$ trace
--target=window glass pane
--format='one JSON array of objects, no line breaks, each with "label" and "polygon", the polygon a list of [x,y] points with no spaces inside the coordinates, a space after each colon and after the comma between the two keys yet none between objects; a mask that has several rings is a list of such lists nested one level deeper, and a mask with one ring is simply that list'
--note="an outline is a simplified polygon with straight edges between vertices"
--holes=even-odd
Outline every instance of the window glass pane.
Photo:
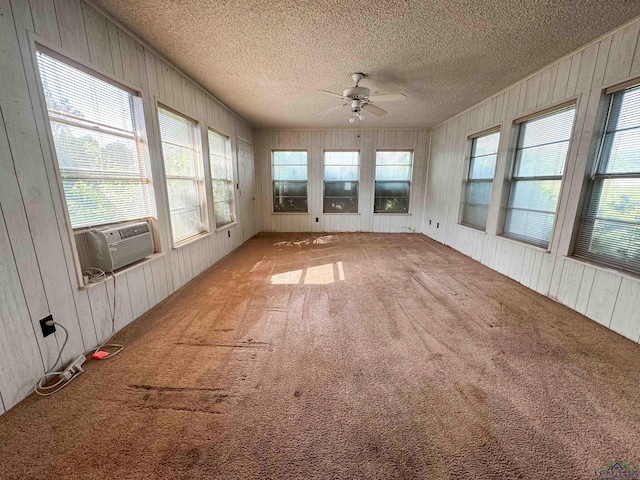
[{"label": "window glass pane", "polygon": [[467,184],[466,201],[467,203],[477,205],[482,205],[489,206],[492,190],[492,182],[470,182]]},{"label": "window glass pane", "polygon": [[607,131],[611,131],[627,129],[635,127],[640,127],[640,88],[635,87],[626,91],[617,93],[614,98],[613,106],[616,122],[608,126]]},{"label": "window glass pane", "polygon": [[351,180],[358,181],[358,166],[325,166],[325,173],[324,177],[326,181],[337,180]]},{"label": "window glass pane", "polygon": [[473,226],[480,229],[485,229],[488,215],[488,206],[472,205],[466,205],[463,211],[462,224]]},{"label": "window glass pane", "polygon": [[376,151],[376,165],[380,166],[381,165],[400,165],[411,166],[412,162],[412,151]]},{"label": "window glass pane", "polygon": [[163,146],[163,154],[165,166],[165,174],[168,176],[193,177],[197,177],[196,158],[197,152],[190,148],[164,143]]},{"label": "window glass pane", "polygon": [[487,134],[472,139],[471,155],[465,189],[461,223],[485,230],[492,190],[492,181],[494,175],[500,136],[500,131]]},{"label": "window glass pane", "polygon": [[274,165],[273,170],[273,180],[307,180],[307,175],[308,169],[306,165],[302,166],[283,165],[283,166]]},{"label": "window glass pane", "polygon": [[324,203],[324,213],[358,213],[358,182],[325,182]]},{"label": "window glass pane", "polygon": [[37,57],[47,105],[50,115],[55,118],[64,118],[75,119],[88,124],[99,124],[109,128],[123,130],[129,132],[133,131],[133,121],[131,113],[131,95],[126,91],[68,65],[41,52],[37,52]]},{"label": "window glass pane", "polygon": [[235,221],[234,185],[233,168],[228,137],[221,135],[208,129],[208,142],[210,153],[210,166],[214,206],[214,215],[217,229]]},{"label": "window glass pane", "polygon": [[349,166],[347,165],[355,166],[359,166],[359,152],[355,151],[326,151],[324,154],[324,161],[325,165],[336,165]]},{"label": "window glass pane", "polygon": [[472,149],[472,157],[497,154],[500,135],[500,131],[497,131],[492,133],[478,137],[474,138]]},{"label": "window glass pane", "polygon": [[561,180],[537,180],[533,181],[519,180],[512,182],[510,195],[508,204],[510,208],[515,208],[545,211],[551,213],[555,212],[559,196],[561,184]]},{"label": "window glass pane", "polygon": [[201,153],[196,138],[197,126],[195,122],[160,107],[158,112],[167,186],[168,199],[171,216],[173,238],[174,244],[203,232],[206,228],[203,212],[201,206],[202,183]]},{"label": "window glass pane", "polygon": [[[573,106],[550,114],[524,122],[519,127],[518,147],[516,155],[503,235],[547,248],[549,243],[554,222],[568,149],[575,111]],[[534,177],[552,177],[544,180],[535,180]]]},{"label": "window glass pane", "polygon": [[375,179],[378,181],[392,180],[409,181],[411,178],[411,166],[378,165],[376,168]]},{"label": "window glass pane", "polygon": [[472,158],[470,164],[469,175],[469,179],[493,179],[497,155],[495,154],[480,157]]},{"label": "window glass pane", "polygon": [[608,158],[600,164],[600,173],[610,173],[614,174],[625,173],[640,173],[640,127],[635,129],[627,130],[608,134],[605,143],[605,147],[608,151]]},{"label": "window glass pane", "polygon": [[602,122],[595,131],[606,131],[600,150],[592,149],[592,171],[596,170],[589,183],[575,245],[575,254],[631,272],[640,274],[640,127],[640,86],[604,96],[598,116]]},{"label": "window glass pane", "polygon": [[374,212],[379,213],[407,213],[409,205],[409,190],[410,186],[409,182],[395,182],[375,181],[375,199]]},{"label": "window glass pane", "polygon": [[273,165],[307,165],[307,151],[273,151]]},{"label": "window glass pane", "polygon": [[518,148],[527,148],[533,146],[569,140],[571,135],[575,110],[573,106],[557,112],[535,119],[522,123],[520,129]]},{"label": "window glass pane", "polygon": [[505,225],[505,230],[509,232],[511,237],[546,248],[548,246],[551,236],[555,217],[554,213],[550,213],[520,210],[508,210]]},{"label": "window glass pane", "polygon": [[516,162],[514,174],[515,177],[555,176],[562,176],[569,145],[568,141],[560,143],[557,143],[518,150],[516,156]]},{"label": "window glass pane", "polygon": [[38,51],[37,58],[63,188],[71,222],[73,228],[102,225],[156,216],[141,100],[126,90],[72,67],[57,59]]},{"label": "window glass pane", "polygon": [[307,182],[291,182],[273,181],[274,211],[279,212],[307,212]]},{"label": "window glass pane", "polygon": [[374,213],[408,213],[410,197],[410,184],[412,172],[412,151],[405,150],[403,151],[376,151],[375,187]]}]

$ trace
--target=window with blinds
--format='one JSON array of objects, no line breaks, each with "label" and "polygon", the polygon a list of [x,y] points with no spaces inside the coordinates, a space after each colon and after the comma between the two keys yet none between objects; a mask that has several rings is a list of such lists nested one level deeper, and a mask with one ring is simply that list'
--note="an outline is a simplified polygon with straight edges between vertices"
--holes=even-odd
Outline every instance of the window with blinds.
[{"label": "window with blinds", "polygon": [[277,213],[308,213],[307,188],[308,174],[307,151],[272,151],[273,211]]},{"label": "window with blinds", "polygon": [[600,110],[592,157],[590,174],[583,211],[580,219],[574,254],[593,260],[640,275],[640,85],[605,95]]},{"label": "window with blinds", "polygon": [[358,213],[359,157],[359,151],[324,151],[324,213]]},{"label": "window with blinds", "polygon": [[37,60],[49,117],[60,175],[72,228],[96,226],[146,218],[156,216],[146,133],[141,99],[133,92],[108,81],[98,74],[94,76],[67,63],[47,51],[38,50]]},{"label": "window with blinds", "polygon": [[217,133],[208,129],[208,138],[210,161],[210,165],[216,228],[220,228],[235,222],[234,187],[233,166],[230,151],[230,142],[228,137]]},{"label": "window with blinds", "polygon": [[503,234],[508,237],[548,249],[552,234],[566,159],[569,147],[575,111],[575,106],[570,106],[536,118],[520,123],[515,160],[511,180],[509,197]]},{"label": "window with blinds", "polygon": [[471,154],[467,176],[464,185],[464,194],[461,224],[485,231],[490,203],[500,135],[499,130],[472,138]]},{"label": "window with blinds", "polygon": [[375,187],[374,213],[408,213],[409,209],[410,189],[412,170],[412,151],[376,151]]},{"label": "window with blinds", "polygon": [[162,107],[158,107],[159,124],[162,147],[173,240],[174,245],[184,241],[206,231],[206,215],[204,198],[202,161],[197,133],[198,129],[196,123],[189,119]]}]

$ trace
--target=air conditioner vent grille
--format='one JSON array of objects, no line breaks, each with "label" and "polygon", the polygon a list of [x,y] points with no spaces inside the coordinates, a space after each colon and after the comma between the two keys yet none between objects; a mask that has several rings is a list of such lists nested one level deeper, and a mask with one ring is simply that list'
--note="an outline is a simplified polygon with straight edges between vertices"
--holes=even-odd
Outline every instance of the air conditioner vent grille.
[{"label": "air conditioner vent grille", "polygon": [[145,233],[149,233],[149,226],[147,222],[141,223],[134,226],[118,229],[119,233],[122,239],[124,239]]}]

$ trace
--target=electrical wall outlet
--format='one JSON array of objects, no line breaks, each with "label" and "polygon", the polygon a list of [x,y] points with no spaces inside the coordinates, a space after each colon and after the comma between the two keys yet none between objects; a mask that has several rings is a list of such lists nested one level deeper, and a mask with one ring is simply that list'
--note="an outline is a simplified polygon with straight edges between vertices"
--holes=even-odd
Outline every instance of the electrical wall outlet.
[{"label": "electrical wall outlet", "polygon": [[231,235],[230,230],[227,230],[228,236],[228,238],[231,238]]},{"label": "electrical wall outlet", "polygon": [[317,224],[319,221],[319,217],[316,217],[315,220]]},{"label": "electrical wall outlet", "polygon": [[39,321],[42,331],[43,336],[46,337],[55,332],[56,331],[55,324],[47,325],[47,322],[53,322],[53,318],[51,314]]}]

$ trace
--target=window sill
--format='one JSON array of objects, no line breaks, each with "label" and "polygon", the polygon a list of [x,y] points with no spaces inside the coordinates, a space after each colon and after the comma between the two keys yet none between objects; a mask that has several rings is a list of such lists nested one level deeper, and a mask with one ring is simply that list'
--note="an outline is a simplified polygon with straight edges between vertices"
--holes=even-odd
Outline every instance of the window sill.
[{"label": "window sill", "polygon": [[511,238],[501,234],[500,233],[497,237],[515,244],[523,246],[540,252],[549,254],[550,250],[547,248],[540,247],[536,245],[519,240]]},{"label": "window sill", "polygon": [[481,233],[482,234],[487,235],[487,231],[480,228],[469,225],[467,225],[462,223],[458,223],[457,226],[460,227],[471,230],[477,233]]},{"label": "window sill", "polygon": [[404,216],[412,216],[412,214],[410,213],[402,213],[384,212],[374,212],[374,215],[379,216],[397,216],[395,217]]},{"label": "window sill", "polygon": [[[131,271],[141,267],[154,261],[165,256],[165,252],[158,252],[154,253],[135,263],[122,268],[114,272],[114,276],[118,277]],[[78,290],[87,290],[99,285],[104,284],[111,276],[109,272],[104,280],[99,282],[89,283],[85,285],[79,285]]]},{"label": "window sill", "polygon": [[323,211],[322,215],[337,215],[341,216],[348,215],[352,215],[356,216],[361,214],[359,213],[337,213],[333,212],[329,213],[324,213]]},{"label": "window sill", "polygon": [[308,212],[271,212],[272,215],[310,215],[310,213]]},{"label": "window sill", "polygon": [[239,223],[236,221],[230,223],[220,227],[215,228],[215,232],[221,232],[229,229],[237,225]]},{"label": "window sill", "polygon": [[211,236],[211,232],[207,231],[204,231],[192,237],[190,237],[172,246],[172,250],[178,250],[188,245],[197,241],[208,237]]}]

